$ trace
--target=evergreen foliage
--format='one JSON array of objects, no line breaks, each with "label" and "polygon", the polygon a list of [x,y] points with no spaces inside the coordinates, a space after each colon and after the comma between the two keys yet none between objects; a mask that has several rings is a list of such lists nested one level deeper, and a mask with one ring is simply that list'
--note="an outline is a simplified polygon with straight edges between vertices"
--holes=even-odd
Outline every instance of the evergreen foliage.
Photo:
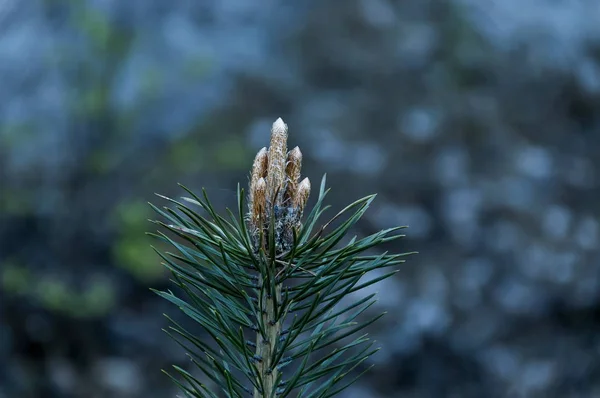
[{"label": "evergreen foliage", "polygon": [[[374,293],[360,299],[350,299],[349,295],[394,275],[398,270],[389,270],[370,280],[363,278],[370,271],[389,268],[404,262],[403,257],[413,253],[371,255],[366,253],[381,244],[403,237],[399,232],[403,227],[390,228],[360,239],[356,237],[341,245],[348,232],[361,218],[376,196],[371,195],[355,201],[324,223],[320,222],[325,211],[326,179],[322,179],[316,203],[302,224],[303,211],[310,192],[309,179],[299,180],[302,155],[297,147],[287,153],[287,125],[279,118],[273,125],[270,147],[259,150],[251,173],[247,213],[244,192],[238,185],[236,213],[228,210],[226,215],[217,214],[205,191],[198,195],[182,186],[190,196],[179,201],[158,195],[172,205],[161,209],[151,205],[163,220],[154,222],[162,228],[151,236],[169,244],[173,250],[168,252],[157,251],[180,291],[155,291],[162,297],[174,304],[198,325],[197,330],[186,329],[170,318],[172,324],[166,332],[185,348],[192,362],[206,377],[201,379],[180,367],[173,367],[178,376],[169,375],[187,397],[299,397],[322,398],[334,396],[349,386],[365,371],[364,361],[378,350],[363,330],[384,314],[365,318],[367,309],[376,302]],[[211,338],[206,341],[201,329]]]}]

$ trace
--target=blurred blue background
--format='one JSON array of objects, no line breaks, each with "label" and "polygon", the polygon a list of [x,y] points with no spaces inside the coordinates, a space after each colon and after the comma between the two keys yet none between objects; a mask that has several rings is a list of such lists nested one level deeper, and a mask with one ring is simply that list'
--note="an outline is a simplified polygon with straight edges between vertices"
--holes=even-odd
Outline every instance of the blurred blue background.
[{"label": "blurred blue background", "polygon": [[170,286],[144,232],[153,229],[146,219],[153,216],[146,202],[162,204],[152,193],[181,196],[177,181],[197,190],[204,186],[215,203],[233,205],[237,181],[245,185],[254,153],[268,143],[270,124],[280,116],[290,125],[289,147],[300,145],[304,155],[304,172],[317,187],[322,174],[327,172],[334,209],[373,192],[380,193],[356,232],[363,235],[394,225],[410,225],[407,238],[391,248],[397,251],[419,251],[394,279],[375,287],[380,293],[379,309],[390,313],[369,330],[384,349],[370,361],[378,366],[340,397],[474,397],[600,397],[600,201],[600,3],[595,0],[252,0],[0,0],[0,398],[175,397],[176,389],[159,371],[173,363],[187,365],[182,351],[159,330],[167,324],[161,313],[178,311],[148,290]]}]

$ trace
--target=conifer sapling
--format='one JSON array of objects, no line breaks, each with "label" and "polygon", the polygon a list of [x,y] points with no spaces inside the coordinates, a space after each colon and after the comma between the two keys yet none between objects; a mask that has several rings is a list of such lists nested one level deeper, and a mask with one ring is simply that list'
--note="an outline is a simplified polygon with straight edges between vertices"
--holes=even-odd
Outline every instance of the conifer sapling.
[{"label": "conifer sapling", "polygon": [[393,275],[396,270],[381,273],[375,279],[365,279],[365,273],[401,264],[407,254],[366,254],[378,245],[404,236],[397,232],[404,227],[390,228],[359,239],[355,237],[342,244],[347,233],[363,215],[375,197],[371,195],[355,201],[324,223],[319,222],[328,207],[322,204],[327,193],[324,176],[315,205],[302,222],[312,186],[308,178],[301,179],[302,153],[298,147],[287,150],[288,128],[281,118],[273,123],[269,148],[263,148],[257,154],[252,165],[246,209],[244,192],[238,185],[236,214],[227,209],[225,215],[217,214],[204,189],[200,196],[181,186],[190,196],[178,201],[159,195],[173,205],[162,209],[151,205],[164,221],[153,221],[162,228],[152,235],[171,246],[173,251],[157,252],[172,275],[179,292],[155,291],[181,309],[197,327],[186,328],[168,317],[172,324],[166,332],[184,347],[193,365],[204,377],[174,365],[179,377],[169,375],[187,397],[299,397],[322,398],[335,396],[354,382],[358,376],[351,377],[370,355],[377,351],[366,333],[359,333],[384,314],[367,317],[366,310],[375,302],[374,293],[357,299],[351,294]]}]

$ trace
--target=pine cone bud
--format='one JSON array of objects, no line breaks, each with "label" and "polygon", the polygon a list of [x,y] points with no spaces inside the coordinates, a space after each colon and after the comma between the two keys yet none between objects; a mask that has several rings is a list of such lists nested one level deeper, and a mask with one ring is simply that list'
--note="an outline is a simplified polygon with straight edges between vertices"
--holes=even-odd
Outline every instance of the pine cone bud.
[{"label": "pine cone bud", "polygon": [[257,228],[260,226],[261,218],[264,220],[266,205],[266,195],[267,187],[265,179],[261,177],[257,180],[252,188],[252,193],[253,199],[251,211],[251,219],[253,226]]},{"label": "pine cone bud", "polygon": [[296,193],[293,204],[293,206],[303,210],[307,202],[308,198],[310,194],[311,186],[309,178],[304,178],[299,184]]},{"label": "pine cone bud", "polygon": [[259,179],[266,177],[268,162],[268,156],[266,147],[263,147],[257,154],[254,160],[250,177],[249,192],[248,204],[250,212],[253,214],[254,208],[255,195],[256,185]]},{"label": "pine cone bud", "polygon": [[301,174],[302,156],[301,150],[297,146],[289,152],[287,156],[286,170],[287,180],[286,196],[285,197],[289,202],[287,203],[293,203],[295,197],[297,193],[297,189]]},{"label": "pine cone bud", "polygon": [[284,195],[285,173],[287,146],[287,135],[288,127],[280,117],[272,125],[269,151],[268,156],[269,161],[268,164],[267,179],[268,199],[271,204],[279,202],[275,196],[277,193],[280,198]]}]

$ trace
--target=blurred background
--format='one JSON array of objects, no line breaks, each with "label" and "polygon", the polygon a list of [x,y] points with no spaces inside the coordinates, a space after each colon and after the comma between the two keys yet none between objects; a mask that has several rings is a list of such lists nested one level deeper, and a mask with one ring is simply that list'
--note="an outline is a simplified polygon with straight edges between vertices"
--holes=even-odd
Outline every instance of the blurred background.
[{"label": "blurred background", "polygon": [[205,187],[214,203],[233,205],[237,181],[245,185],[254,153],[268,143],[270,124],[280,116],[290,125],[289,147],[300,145],[304,155],[304,172],[316,186],[327,172],[334,209],[375,191],[380,194],[355,233],[363,235],[396,225],[409,225],[406,238],[391,248],[396,251],[421,251],[404,265],[396,278],[379,285],[379,309],[390,313],[369,330],[384,349],[370,361],[378,366],[340,397],[468,397],[600,397],[600,12],[597,0],[179,0],[0,0],[0,398],[175,397],[176,388],[159,370],[175,363],[188,367],[182,351],[160,330],[167,324],[162,313],[178,316],[177,310],[148,290],[170,286],[144,232],[152,229],[148,201],[163,205],[153,192],[179,197],[178,181],[195,190]]}]

